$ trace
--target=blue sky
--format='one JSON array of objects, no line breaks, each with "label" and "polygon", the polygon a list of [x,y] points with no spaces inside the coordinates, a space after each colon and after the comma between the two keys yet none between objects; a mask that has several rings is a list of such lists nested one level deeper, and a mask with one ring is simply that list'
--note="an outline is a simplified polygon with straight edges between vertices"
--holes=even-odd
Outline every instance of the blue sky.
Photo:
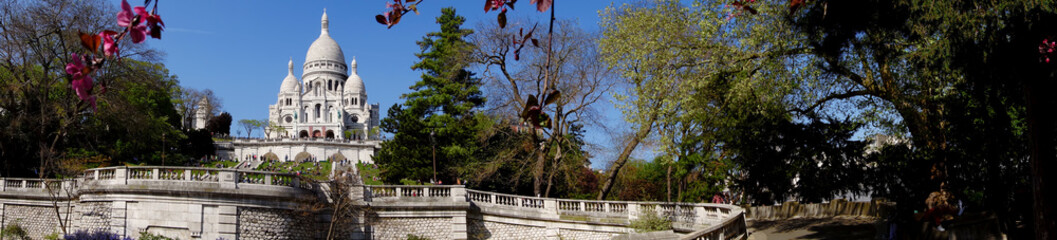
[{"label": "blue sky", "polygon": [[[171,73],[178,76],[182,86],[197,89],[212,89],[223,102],[223,110],[231,113],[234,119],[266,119],[268,106],[275,103],[280,85],[287,72],[287,62],[292,56],[295,66],[295,76],[301,76],[300,67],[310,44],[319,36],[321,15],[326,7],[330,23],[330,34],[341,46],[348,61],[356,57],[360,76],[364,79],[370,103],[380,103],[383,119],[389,106],[401,101],[399,95],[409,92],[408,87],[418,80],[421,73],[409,70],[417,59],[413,56],[420,51],[414,43],[428,33],[440,29],[434,20],[442,7],[455,6],[458,14],[468,18],[464,28],[471,28],[481,21],[495,21],[496,13],[483,13],[483,0],[426,0],[419,8],[421,15],[407,15],[400,24],[390,29],[375,22],[374,16],[385,11],[385,0],[320,1],[192,1],[160,1],[159,12],[167,26],[162,40],[150,39],[148,44],[165,52],[164,63]],[[589,31],[598,31],[598,12],[611,4],[621,4],[625,1],[573,0],[556,2],[556,15],[561,19],[577,19],[581,27]],[[544,14],[536,12],[528,0],[521,0],[510,17],[525,16],[537,21],[547,19]],[[598,129],[589,129],[588,142],[613,150],[610,137]],[[607,114],[606,125],[614,126],[626,125],[610,102],[599,102]],[[595,151],[598,155],[592,160],[594,168],[601,168],[612,158],[608,151]],[[143,2],[134,0],[129,2],[134,6]],[[115,6],[120,6],[120,1],[114,1]],[[238,126],[233,126],[232,134]]]}]

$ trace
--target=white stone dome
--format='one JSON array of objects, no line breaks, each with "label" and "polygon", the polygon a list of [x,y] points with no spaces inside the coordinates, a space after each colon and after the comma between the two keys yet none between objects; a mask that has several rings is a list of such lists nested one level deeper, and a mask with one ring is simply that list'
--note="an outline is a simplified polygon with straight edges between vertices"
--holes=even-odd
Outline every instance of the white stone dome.
[{"label": "white stone dome", "polygon": [[299,82],[293,73],[293,64],[292,59],[288,63],[288,75],[284,79],[281,84],[280,93],[300,93],[300,86]]},{"label": "white stone dome", "polygon": [[333,61],[339,63],[344,63],[345,59],[341,48],[335,40],[329,36],[329,32],[328,28],[329,22],[325,9],[321,21],[321,34],[310,46],[306,55],[306,65],[313,62],[323,60]]},{"label": "white stone dome", "polygon": [[358,75],[357,70],[357,63],[355,57],[352,61],[349,66],[350,70],[351,70],[348,78],[345,83],[344,92],[347,93],[364,93],[365,91],[364,83]]}]

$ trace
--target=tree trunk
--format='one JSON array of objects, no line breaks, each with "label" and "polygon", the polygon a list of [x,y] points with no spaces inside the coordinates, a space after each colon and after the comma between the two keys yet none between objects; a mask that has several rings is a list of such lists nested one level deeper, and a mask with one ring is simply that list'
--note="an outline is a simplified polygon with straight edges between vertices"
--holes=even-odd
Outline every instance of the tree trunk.
[{"label": "tree trunk", "polygon": [[542,191],[541,187],[545,164],[545,150],[542,146],[537,149],[537,161],[533,170],[533,179],[534,193],[537,197],[542,195]]},{"label": "tree trunk", "polygon": [[672,202],[672,195],[671,180],[672,168],[672,164],[670,161],[667,168],[666,179],[666,184],[667,200],[668,202]]},{"label": "tree trunk", "polygon": [[1057,233],[1053,232],[1057,226],[1057,212],[1053,205],[1057,200],[1057,191],[1054,187],[1054,168],[1057,163],[1057,151],[1054,147],[1055,145],[1053,133],[1055,119],[1049,113],[1053,108],[1052,100],[1041,95],[1049,93],[1049,89],[1054,89],[1051,83],[1053,78],[1037,78],[1045,81],[1028,81],[1024,90],[1027,98],[1027,109],[1030,145],[1030,158],[1034,215],[1035,239],[1057,239]]},{"label": "tree trunk", "polygon": [[547,182],[547,186],[544,193],[544,197],[549,197],[549,194],[552,188],[552,183],[554,175],[559,171],[560,166],[563,154],[562,153],[562,148],[559,139],[559,143],[556,149],[556,153],[553,160],[554,166],[551,171],[549,171]]},{"label": "tree trunk", "polygon": [[621,169],[626,163],[631,154],[641,141],[643,139],[651,132],[657,117],[656,114],[650,116],[648,120],[640,128],[631,139],[628,140],[624,148],[618,158],[609,169],[609,175],[598,196],[597,200],[604,200],[612,188],[616,180],[618,174]]}]

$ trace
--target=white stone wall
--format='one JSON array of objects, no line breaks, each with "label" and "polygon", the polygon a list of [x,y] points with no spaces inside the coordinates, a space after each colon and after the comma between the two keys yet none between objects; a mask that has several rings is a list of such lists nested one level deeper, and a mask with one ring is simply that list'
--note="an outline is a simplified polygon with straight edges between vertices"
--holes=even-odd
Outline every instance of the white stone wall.
[{"label": "white stone wall", "polygon": [[14,224],[18,224],[28,233],[31,238],[36,239],[43,239],[44,236],[54,233],[61,233],[61,231],[54,208],[49,206],[35,206],[25,205],[3,204],[3,226]]},{"label": "white stone wall", "polygon": [[292,210],[263,208],[239,208],[238,215],[238,225],[239,239],[250,240],[277,240],[300,239],[313,239],[318,231],[315,227],[316,225],[312,218],[305,214],[298,213]]},{"label": "white stone wall", "polygon": [[559,235],[561,239],[590,240],[607,240],[619,235],[619,234],[599,232],[595,231],[588,231],[563,228],[559,230]]},{"label": "white stone wall", "polygon": [[328,158],[340,153],[353,163],[364,162],[372,165],[374,152],[377,143],[373,141],[362,144],[355,143],[345,144],[329,144],[324,142],[300,141],[290,141],[288,142],[273,142],[268,144],[238,143],[234,144],[234,155],[238,161],[244,161],[246,156],[255,155],[259,157],[269,153],[274,153],[282,161],[293,161],[299,153],[306,152],[317,158],[318,161],[324,161]]},{"label": "white stone wall", "polygon": [[169,237],[183,239],[190,239],[193,233],[201,233],[203,228],[203,205],[191,202],[147,201],[142,201],[138,202],[126,202],[126,224],[127,234],[137,239],[140,232],[145,231],[163,235]]},{"label": "white stone wall", "polygon": [[468,219],[468,239],[485,240],[483,239],[498,240],[546,239],[546,228],[544,227],[513,224],[494,222],[475,219]]},{"label": "white stone wall", "polygon": [[371,224],[373,230],[372,235],[373,239],[406,239],[408,234],[412,234],[418,236],[436,240],[447,239],[452,239],[452,223],[451,218],[419,218],[405,217],[403,218],[385,218],[379,219]]},{"label": "white stone wall", "polygon": [[112,202],[84,202],[76,205],[74,219],[77,229],[81,229],[89,231],[95,231],[99,230],[106,231],[110,231],[111,227],[110,227],[112,212]]}]

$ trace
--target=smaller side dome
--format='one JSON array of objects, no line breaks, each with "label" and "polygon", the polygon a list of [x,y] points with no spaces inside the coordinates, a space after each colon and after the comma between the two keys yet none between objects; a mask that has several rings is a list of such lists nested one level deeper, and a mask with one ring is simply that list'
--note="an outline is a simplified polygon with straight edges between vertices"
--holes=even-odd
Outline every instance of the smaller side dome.
[{"label": "smaller side dome", "polygon": [[354,57],[350,64],[350,73],[348,78],[345,83],[344,93],[364,93],[365,89],[363,80],[358,76],[357,69],[357,63],[355,57]]},{"label": "smaller side dome", "polygon": [[293,73],[293,67],[292,56],[288,64],[288,75],[284,79],[281,85],[280,93],[299,93],[301,88],[299,82]]}]

